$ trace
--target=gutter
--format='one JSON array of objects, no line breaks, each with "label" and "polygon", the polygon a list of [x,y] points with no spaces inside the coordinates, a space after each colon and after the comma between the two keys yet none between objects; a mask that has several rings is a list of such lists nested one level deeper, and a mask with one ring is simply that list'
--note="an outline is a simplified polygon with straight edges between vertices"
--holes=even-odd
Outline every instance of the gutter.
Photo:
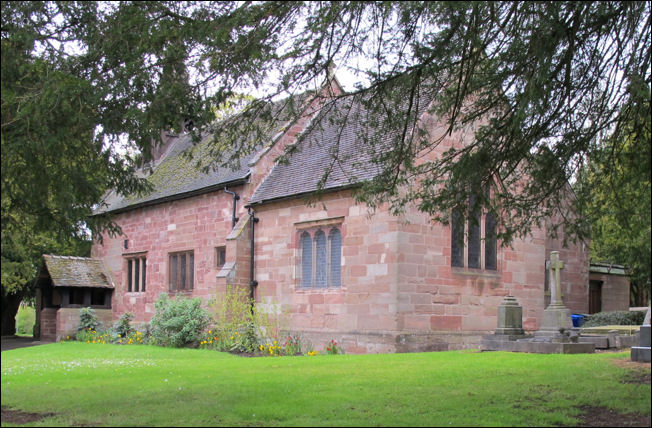
[{"label": "gutter", "polygon": [[237,179],[224,183],[225,182],[182,193],[178,193],[147,201],[140,202],[123,207],[94,213],[90,216],[96,216],[108,214],[118,214],[136,209],[159,204],[187,198],[219,190],[223,190],[227,187],[245,184],[248,182],[249,176],[249,172],[245,177]]},{"label": "gutter", "polygon": [[250,255],[250,292],[251,310],[253,314],[254,308],[254,303],[255,289],[259,283],[255,279],[254,269],[255,263],[255,225],[259,220],[259,218],[256,218],[253,210],[250,206],[248,209],[248,213],[250,217],[251,228]]},{"label": "gutter", "polygon": [[236,193],[231,191],[226,187],[224,187],[224,191],[229,194],[233,195],[233,203],[232,224],[232,230],[235,226],[235,225],[239,219],[236,215],[236,208],[237,202],[240,198]]}]

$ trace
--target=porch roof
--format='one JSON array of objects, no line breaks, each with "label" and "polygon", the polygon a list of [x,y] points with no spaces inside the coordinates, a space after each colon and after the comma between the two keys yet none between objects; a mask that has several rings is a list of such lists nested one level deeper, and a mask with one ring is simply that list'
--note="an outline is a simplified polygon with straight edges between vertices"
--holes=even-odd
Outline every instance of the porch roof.
[{"label": "porch roof", "polygon": [[80,287],[103,288],[114,289],[114,284],[102,260],[89,258],[68,256],[42,255],[45,262],[45,267],[52,281],[53,286],[58,287]]}]

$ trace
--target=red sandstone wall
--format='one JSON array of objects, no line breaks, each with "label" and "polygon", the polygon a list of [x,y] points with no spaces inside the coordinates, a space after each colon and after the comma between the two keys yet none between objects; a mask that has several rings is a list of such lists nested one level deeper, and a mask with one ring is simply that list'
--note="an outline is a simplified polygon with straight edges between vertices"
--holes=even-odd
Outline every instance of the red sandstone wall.
[{"label": "red sandstone wall", "polygon": [[57,340],[57,309],[53,308],[45,308],[41,310],[40,319],[40,340],[47,342],[53,342]]},{"label": "red sandstone wall", "polygon": [[535,230],[528,239],[515,241],[511,247],[497,249],[497,270],[476,269],[451,266],[451,232],[449,227],[438,224],[431,224],[427,215],[414,212],[405,216],[406,223],[401,223],[398,257],[399,285],[398,303],[399,313],[398,329],[406,332],[431,333],[432,338],[423,337],[424,347],[428,340],[435,340],[434,344],[441,342],[436,336],[446,333],[455,332],[463,339],[456,343],[450,343],[447,349],[473,346],[483,335],[496,329],[497,309],[506,294],[515,296],[523,308],[523,326],[527,331],[536,329],[544,308],[543,296],[545,239],[542,230]]},{"label": "red sandstone wall", "polygon": [[[394,242],[397,230],[396,219],[382,212],[371,218],[367,217],[366,210],[354,204],[349,192],[337,192],[323,196],[323,200],[312,207],[307,207],[301,198],[256,207],[256,215],[260,220],[256,229],[256,277],[258,281],[257,300],[263,303],[280,303],[282,308],[290,312],[290,330],[303,332],[319,350],[332,338],[343,343],[348,352],[386,352],[395,350],[392,344],[394,338],[382,337],[378,340],[362,339],[358,335],[382,335],[396,330],[396,255]],[[318,226],[324,222],[338,221],[341,216],[342,251],[341,287],[329,289],[305,289],[298,286],[296,267],[298,240],[297,230]]]},{"label": "red sandstone wall", "polygon": [[[125,235],[112,238],[106,235],[102,245],[96,243],[92,250],[92,257],[102,258],[112,275],[115,285],[112,301],[114,320],[127,311],[135,313],[135,322],[148,322],[154,313],[154,302],[162,292],[169,293],[168,280],[168,256],[169,252],[194,250],[194,288],[192,292],[177,293],[185,296],[208,298],[214,295],[217,289],[215,247],[225,245],[227,236],[231,230],[232,204],[232,196],[221,191],[138,209],[117,215],[115,220],[122,228]],[[125,256],[142,252],[147,253],[146,292],[126,292],[126,265]],[[245,214],[242,201],[238,201],[238,208],[241,216]],[[124,239],[128,239],[130,248],[124,249],[123,244]],[[237,193],[241,194],[243,188],[233,188]]]}]

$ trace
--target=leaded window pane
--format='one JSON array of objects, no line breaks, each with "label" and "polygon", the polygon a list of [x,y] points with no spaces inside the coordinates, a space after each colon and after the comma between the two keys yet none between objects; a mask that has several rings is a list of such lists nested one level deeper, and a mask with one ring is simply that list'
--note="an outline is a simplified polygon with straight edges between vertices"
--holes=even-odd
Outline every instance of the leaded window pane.
[{"label": "leaded window pane", "polygon": [[179,254],[179,268],[180,272],[179,277],[179,288],[182,290],[186,289],[186,256],[185,254],[181,254],[180,256]]},{"label": "leaded window pane", "polygon": [[134,268],[134,292],[139,292],[140,268],[140,259],[135,259],[133,260]]},{"label": "leaded window pane", "polygon": [[469,221],[468,240],[468,268],[481,268],[481,263],[480,257],[481,253],[481,212],[476,206],[476,197],[471,195],[469,203],[469,210],[471,216]]},{"label": "leaded window pane", "polygon": [[146,279],[146,258],[142,258],[142,278],[141,291],[143,292],[145,291]]},{"label": "leaded window pane", "polygon": [[492,270],[497,270],[497,252],[496,229],[496,221],[494,215],[491,213],[487,213],[485,219],[485,269]]},{"label": "leaded window pane", "polygon": [[320,230],[315,233],[316,262],[316,286],[322,288],[327,287],[327,241],[325,233],[321,230]]},{"label": "leaded window pane", "polygon": [[169,264],[170,270],[169,275],[170,289],[171,291],[175,291],[177,288],[177,256],[175,255],[171,255]]},{"label": "leaded window pane", "polygon": [[194,253],[190,252],[188,256],[188,289],[192,290],[194,286]]},{"label": "leaded window pane", "polygon": [[452,212],[451,225],[451,265],[455,267],[464,267],[464,223],[463,218],[460,212],[456,210]]},{"label": "leaded window pane", "polygon": [[330,246],[331,251],[330,258],[330,286],[337,287],[341,286],[341,251],[342,239],[341,234],[338,229],[334,228],[329,234]]},{"label": "leaded window pane", "polygon": [[132,292],[132,265],[133,261],[131,259],[127,261],[127,290],[128,292]]},{"label": "leaded window pane", "polygon": [[301,254],[301,283],[302,287],[312,287],[312,240],[310,234],[307,232],[303,232],[301,236],[300,242]]}]

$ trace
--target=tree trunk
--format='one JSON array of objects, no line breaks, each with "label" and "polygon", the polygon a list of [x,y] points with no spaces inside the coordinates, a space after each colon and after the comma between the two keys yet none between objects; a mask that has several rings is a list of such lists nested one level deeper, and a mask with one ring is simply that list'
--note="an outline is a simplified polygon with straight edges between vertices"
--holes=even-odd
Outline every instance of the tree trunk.
[{"label": "tree trunk", "polygon": [[2,336],[13,336],[16,332],[16,323],[15,319],[20,303],[22,300],[22,295],[18,294],[6,294],[4,290],[2,290],[1,296],[1,326],[0,330]]}]

